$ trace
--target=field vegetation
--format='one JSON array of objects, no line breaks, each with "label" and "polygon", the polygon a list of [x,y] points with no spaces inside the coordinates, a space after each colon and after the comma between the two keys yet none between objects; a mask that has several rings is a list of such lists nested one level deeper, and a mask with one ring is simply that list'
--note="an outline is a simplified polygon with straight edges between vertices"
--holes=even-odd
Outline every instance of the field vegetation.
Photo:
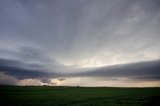
[{"label": "field vegetation", "polygon": [[160,106],[160,88],[123,88],[103,87],[61,87],[41,86],[0,86],[0,106],[8,106],[6,105],[13,106],[129,106],[147,106],[145,105],[152,106]]}]

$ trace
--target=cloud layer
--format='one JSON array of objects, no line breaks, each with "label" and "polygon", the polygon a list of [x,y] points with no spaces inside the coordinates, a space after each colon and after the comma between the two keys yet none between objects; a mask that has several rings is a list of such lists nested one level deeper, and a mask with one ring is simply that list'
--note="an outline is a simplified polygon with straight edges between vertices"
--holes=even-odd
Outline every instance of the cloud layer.
[{"label": "cloud layer", "polygon": [[[84,72],[85,71],[74,73],[65,73],[58,74],[56,73],[44,72],[41,70],[28,70],[16,67],[10,66],[9,67],[10,63],[9,64],[5,61],[1,61],[1,63],[6,63],[1,66],[0,65],[0,70],[4,70],[0,73],[1,78],[0,81],[1,84],[5,84],[26,85],[47,85],[70,86],[112,86],[132,86],[136,87],[141,85],[142,87],[147,86],[160,86],[160,60],[143,62],[127,64],[116,65],[110,66],[100,67],[102,68],[89,69]],[[150,84],[148,85],[145,84]]]},{"label": "cloud layer", "polygon": [[[160,0],[133,0],[135,1],[127,0],[76,0],[60,0],[33,0],[35,1],[27,0],[20,1],[18,0],[0,0],[0,70],[3,82],[4,77],[11,79],[15,79],[14,84],[18,83],[16,81],[22,80],[20,84],[24,84],[24,82],[31,82],[55,84],[58,82],[61,83],[67,81],[66,77],[71,78],[75,77],[79,78],[83,77],[100,79],[106,77],[128,78],[134,80],[153,81],[159,81],[159,74],[160,44],[160,29]],[[65,77],[64,80],[60,81],[61,77]]]}]

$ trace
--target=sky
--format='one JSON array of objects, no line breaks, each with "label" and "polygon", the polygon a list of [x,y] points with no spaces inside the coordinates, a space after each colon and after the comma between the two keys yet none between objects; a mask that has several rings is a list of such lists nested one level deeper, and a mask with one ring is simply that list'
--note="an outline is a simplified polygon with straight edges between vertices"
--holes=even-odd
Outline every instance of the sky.
[{"label": "sky", "polygon": [[123,87],[160,87],[160,0],[0,0],[0,85],[40,85],[63,86],[100,86]]}]

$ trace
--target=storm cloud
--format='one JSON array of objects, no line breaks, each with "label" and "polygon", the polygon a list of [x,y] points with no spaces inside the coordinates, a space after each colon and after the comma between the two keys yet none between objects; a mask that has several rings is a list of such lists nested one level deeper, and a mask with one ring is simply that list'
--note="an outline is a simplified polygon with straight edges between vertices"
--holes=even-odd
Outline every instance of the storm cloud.
[{"label": "storm cloud", "polygon": [[[21,83],[17,82],[21,85],[29,84],[29,82],[44,84],[48,83],[56,85],[66,81],[68,86],[73,84],[68,84],[68,82],[73,82],[66,79],[75,77],[80,78],[89,77],[99,79],[106,79],[103,77],[113,77],[109,79],[126,78],[134,80],[153,81],[160,81],[160,70],[159,66],[160,52],[160,10],[160,1],[158,0],[114,0],[38,0],[0,0],[0,68],[1,76],[11,79],[22,80]],[[13,83],[8,84],[16,84],[16,81]],[[59,80],[64,79],[66,80]]]},{"label": "storm cloud", "polygon": [[160,80],[160,60],[156,60],[154,61],[150,61],[134,63],[126,64],[115,65],[102,67],[94,69],[91,70],[86,72],[75,74],[72,75],[75,76],[79,76],[86,77],[84,76],[88,77],[86,76],[95,77],[107,77],[105,78],[109,77],[112,78],[125,77],[136,80]]}]

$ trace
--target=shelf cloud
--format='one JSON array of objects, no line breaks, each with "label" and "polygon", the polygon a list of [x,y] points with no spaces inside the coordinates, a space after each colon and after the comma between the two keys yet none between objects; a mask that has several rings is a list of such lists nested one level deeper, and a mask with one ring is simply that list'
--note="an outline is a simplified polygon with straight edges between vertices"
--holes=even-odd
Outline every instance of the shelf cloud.
[{"label": "shelf cloud", "polygon": [[[27,85],[41,85],[45,84],[54,85],[68,85],[99,86],[114,86],[111,81],[116,82],[113,84],[120,86],[133,86],[135,82],[141,81],[135,86],[160,86],[160,66],[160,41],[160,29],[160,0],[133,0],[135,1],[127,0],[75,0],[33,0],[35,1],[27,0],[20,1],[18,0],[1,0],[0,3],[0,74],[0,84]],[[132,85],[128,84],[133,81]],[[124,83],[127,79],[128,83]],[[96,81],[96,84],[92,83]]]}]

